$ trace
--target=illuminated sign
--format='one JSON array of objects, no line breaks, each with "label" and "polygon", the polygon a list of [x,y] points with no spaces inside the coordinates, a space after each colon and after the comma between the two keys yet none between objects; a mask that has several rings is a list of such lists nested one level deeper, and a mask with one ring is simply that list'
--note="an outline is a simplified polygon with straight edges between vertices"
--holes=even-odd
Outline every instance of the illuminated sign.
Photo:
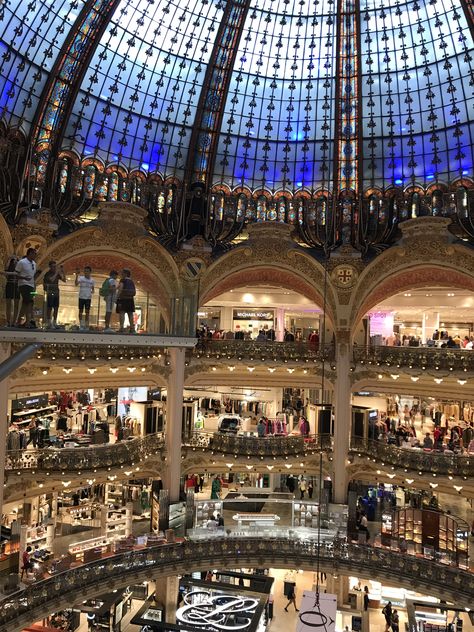
[{"label": "illuminated sign", "polygon": [[255,320],[262,321],[266,320],[273,321],[274,319],[274,310],[263,311],[265,310],[248,310],[238,309],[233,311],[233,320]]},{"label": "illuminated sign", "polygon": [[184,605],[176,610],[176,621],[187,626],[198,627],[209,630],[216,630],[226,632],[238,632],[249,628],[259,603],[258,599],[236,594],[214,594],[204,589],[195,589],[184,595]]}]

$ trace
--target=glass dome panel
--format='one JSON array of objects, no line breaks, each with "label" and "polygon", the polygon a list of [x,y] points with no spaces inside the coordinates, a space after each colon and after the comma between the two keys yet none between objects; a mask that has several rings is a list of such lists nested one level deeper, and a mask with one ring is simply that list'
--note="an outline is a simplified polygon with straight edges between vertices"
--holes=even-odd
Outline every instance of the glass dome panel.
[{"label": "glass dome panel", "polygon": [[160,172],[165,175],[182,176],[201,85],[222,14],[222,3],[206,0],[189,0],[185,3],[167,0],[122,0],[96,50],[92,61],[82,83],[74,110],[68,124],[65,141],[70,148],[85,156],[94,156],[106,163],[120,163],[129,169],[138,168],[146,172]]},{"label": "glass dome panel", "polygon": [[11,0],[4,3],[0,8],[0,78],[1,84],[0,103],[1,115],[8,124],[14,126],[20,125],[24,131],[28,132],[39,102],[42,90],[72,25],[84,6],[83,0],[48,0],[25,2],[15,2]]}]

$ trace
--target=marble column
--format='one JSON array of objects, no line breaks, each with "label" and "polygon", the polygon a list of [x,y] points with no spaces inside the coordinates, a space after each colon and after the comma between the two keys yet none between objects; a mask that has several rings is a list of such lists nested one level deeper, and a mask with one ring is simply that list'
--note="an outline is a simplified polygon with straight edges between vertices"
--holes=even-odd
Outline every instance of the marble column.
[{"label": "marble column", "polygon": [[342,338],[339,334],[336,338],[336,357],[337,377],[334,395],[334,412],[335,416],[334,431],[333,470],[333,502],[338,503],[346,503],[348,479],[347,474],[347,461],[349,452],[352,410],[351,401],[351,381],[350,376],[351,348],[346,335]]},{"label": "marble column", "polygon": [[181,444],[183,401],[184,376],[185,368],[185,349],[179,348],[171,348],[169,352],[170,360],[170,374],[168,379],[167,394],[166,423],[166,433],[165,437],[166,449],[166,465],[163,477],[164,488],[169,490],[170,503],[179,501],[180,489],[181,463]]}]

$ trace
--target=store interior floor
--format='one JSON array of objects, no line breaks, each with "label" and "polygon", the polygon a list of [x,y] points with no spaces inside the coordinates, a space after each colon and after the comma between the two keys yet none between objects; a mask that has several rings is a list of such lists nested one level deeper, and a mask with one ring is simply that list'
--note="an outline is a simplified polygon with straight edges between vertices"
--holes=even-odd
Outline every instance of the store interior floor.
[{"label": "store interior floor", "polygon": [[[297,613],[291,605],[286,613],[284,607],[288,604],[287,599],[283,594],[283,588],[285,579],[296,582],[296,595],[298,604],[304,590],[313,590],[315,576],[313,572],[302,572],[277,569],[270,569],[269,573],[274,579],[272,592],[274,597],[274,613],[269,628],[270,632],[290,632],[296,630],[297,620]],[[121,632],[138,632],[139,627],[129,622],[143,605],[143,601],[134,599],[131,610],[127,613],[122,621]],[[380,609],[369,609],[369,632],[383,632],[385,628],[385,621]],[[344,609],[338,611],[336,632],[344,632],[346,624],[351,631],[352,616],[360,613],[355,610]],[[404,630],[407,619],[405,609],[398,608],[400,623],[400,630]],[[463,632],[473,632],[474,628],[467,617],[463,617]],[[77,632],[89,632],[85,614],[81,618],[81,624]],[[324,593],[324,581],[321,588]]]}]

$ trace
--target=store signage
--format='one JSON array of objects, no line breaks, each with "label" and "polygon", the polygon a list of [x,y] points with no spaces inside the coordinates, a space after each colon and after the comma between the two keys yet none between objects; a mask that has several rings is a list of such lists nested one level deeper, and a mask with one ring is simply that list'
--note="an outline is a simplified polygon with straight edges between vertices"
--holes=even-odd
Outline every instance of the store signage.
[{"label": "store signage", "polygon": [[260,321],[265,320],[274,321],[274,310],[250,310],[238,309],[233,311],[233,320],[258,320]]},{"label": "store signage", "polygon": [[249,628],[259,603],[258,599],[236,594],[217,594],[204,589],[195,589],[184,595],[184,605],[176,610],[176,620],[186,626],[197,627],[208,630],[217,630],[227,632],[237,632]]},{"label": "store signage", "polygon": [[48,394],[43,394],[35,396],[20,398],[12,401],[12,412],[14,412],[32,408],[40,408],[48,406],[49,400]]},{"label": "store signage", "polygon": [[336,628],[337,598],[335,594],[320,593],[317,598],[316,593],[312,591],[304,591],[300,607],[296,629],[296,632],[313,632],[316,630],[323,632],[335,632]]},{"label": "store signage", "polygon": [[161,389],[151,389],[153,390],[148,390],[147,400],[161,400]]}]

